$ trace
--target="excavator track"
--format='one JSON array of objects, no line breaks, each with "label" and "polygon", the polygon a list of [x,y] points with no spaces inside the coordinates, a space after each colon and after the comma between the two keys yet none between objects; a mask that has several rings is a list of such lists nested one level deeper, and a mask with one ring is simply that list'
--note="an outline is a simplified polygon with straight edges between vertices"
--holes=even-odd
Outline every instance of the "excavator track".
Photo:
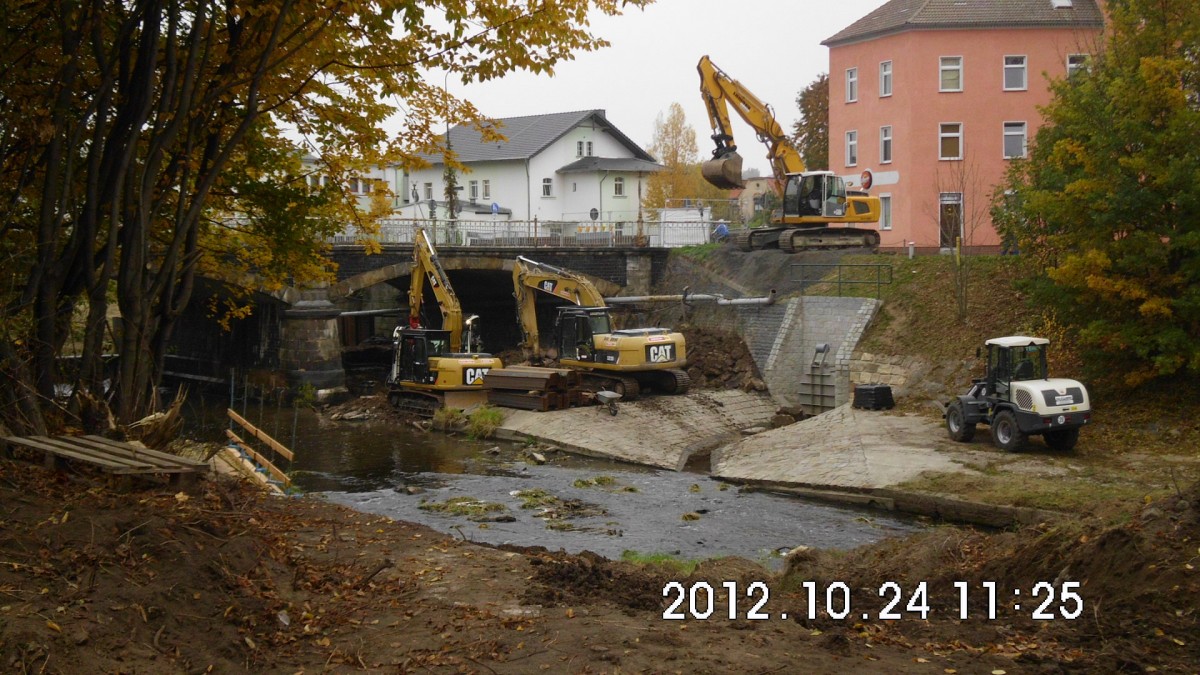
[{"label": "excavator track", "polygon": [[637,380],[631,377],[616,375],[611,375],[592,372],[584,374],[583,383],[586,388],[593,391],[606,390],[621,394],[621,401],[630,401],[637,400],[640,394],[640,386]]},{"label": "excavator track", "polygon": [[388,393],[388,401],[397,409],[404,412],[427,418],[432,418],[437,410],[442,407],[442,400],[439,395],[398,389],[394,389]]},{"label": "excavator track", "polygon": [[754,251],[752,241],[752,230],[747,228],[739,230],[733,233],[731,238],[734,245],[740,250],[747,252]]},{"label": "excavator track", "polygon": [[877,249],[880,241],[879,234],[872,230],[857,228],[807,228],[789,229],[779,236],[778,244],[780,249],[788,254],[810,250],[819,250],[857,248]]},{"label": "excavator track", "polygon": [[676,395],[681,395],[687,393],[691,384],[690,376],[684,371],[680,369],[669,369],[660,373],[656,383],[664,393]]}]

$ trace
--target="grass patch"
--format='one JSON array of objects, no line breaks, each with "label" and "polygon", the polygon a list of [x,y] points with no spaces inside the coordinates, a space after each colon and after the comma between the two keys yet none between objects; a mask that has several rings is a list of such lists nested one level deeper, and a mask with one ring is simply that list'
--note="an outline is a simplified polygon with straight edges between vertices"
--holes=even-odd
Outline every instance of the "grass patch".
[{"label": "grass patch", "polygon": [[466,430],[469,438],[478,440],[489,438],[494,435],[495,431],[504,421],[504,412],[498,408],[488,405],[483,405],[472,412],[467,419]]},{"label": "grass patch", "polygon": [[456,430],[462,427],[466,422],[466,417],[463,411],[457,408],[442,407],[436,410],[431,421],[433,427],[442,431]]},{"label": "grass patch", "polygon": [[724,244],[713,241],[709,243],[680,247],[672,251],[696,261],[702,261],[708,258]]},{"label": "grass patch", "polygon": [[695,521],[701,518],[701,514],[694,512],[690,512],[682,515],[681,518],[684,521]]},{"label": "grass patch", "polygon": [[612,487],[616,485],[616,479],[610,476],[603,475],[588,479],[579,478],[572,482],[573,487],[583,489],[595,487]]},{"label": "grass patch", "polygon": [[1161,497],[1169,493],[1167,489],[1122,482],[1108,481],[1092,476],[1074,478],[995,472],[983,476],[953,473],[933,473],[898,485],[898,489],[932,493],[947,494],[970,500],[992,504],[1034,508],[1069,513],[1095,513],[1121,507],[1133,507],[1141,503],[1148,497]]},{"label": "grass patch", "polygon": [[679,558],[665,553],[644,553],[631,550],[624,550],[621,555],[621,560],[637,565],[664,568],[674,573],[686,576],[691,575],[699,565],[699,561]]},{"label": "grass patch", "polygon": [[486,502],[468,496],[452,497],[444,502],[434,502],[422,501],[417,507],[423,510],[457,516],[476,517],[491,513],[506,511],[507,509],[503,504]]},{"label": "grass patch", "polygon": [[542,489],[519,490],[512,494],[520,500],[522,509],[545,508],[549,508],[561,503],[561,499]]}]

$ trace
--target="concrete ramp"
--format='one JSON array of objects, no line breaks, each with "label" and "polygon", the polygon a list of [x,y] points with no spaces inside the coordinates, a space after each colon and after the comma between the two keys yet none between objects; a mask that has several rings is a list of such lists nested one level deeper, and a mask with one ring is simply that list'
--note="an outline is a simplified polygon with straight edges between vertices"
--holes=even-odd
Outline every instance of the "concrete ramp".
[{"label": "concrete ramp", "polygon": [[771,399],[765,396],[735,390],[729,391],[695,392],[681,396],[659,396],[618,404],[619,414],[612,417],[604,407],[594,406],[547,412],[509,410],[505,421],[498,432],[499,437],[515,439],[531,438],[558,446],[575,453],[648,465],[673,470],[681,470],[691,455],[705,453],[741,438],[741,429],[768,424],[776,409]]},{"label": "concrete ramp", "polygon": [[833,488],[879,488],[891,486],[916,478],[923,472],[968,472],[962,461],[986,457],[982,453],[954,448],[940,425],[931,420],[913,415],[895,415],[856,409],[847,404],[798,423],[753,436],[720,448],[712,457],[712,475],[733,480],[764,481]]}]

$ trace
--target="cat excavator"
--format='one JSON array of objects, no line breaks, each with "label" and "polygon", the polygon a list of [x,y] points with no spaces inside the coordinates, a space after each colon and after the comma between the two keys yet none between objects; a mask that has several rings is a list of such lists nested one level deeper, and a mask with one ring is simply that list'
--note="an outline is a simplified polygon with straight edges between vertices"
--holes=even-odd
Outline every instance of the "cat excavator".
[{"label": "cat excavator", "polygon": [[810,249],[824,248],[879,247],[880,236],[874,229],[849,227],[830,227],[835,224],[874,223],[879,221],[881,210],[880,200],[860,191],[849,191],[843,178],[829,171],[808,171],[800,154],[790,141],[769,106],[715,65],[706,54],[697,64],[701,82],[701,92],[713,131],[712,138],[716,145],[711,159],[702,164],[702,174],[706,181],[722,189],[744,188],[742,177],[742,158],[735,145],[728,108],[732,107],[768,148],[768,156],[777,184],[782,186],[782,215],[766,227],[740,230],[733,235],[733,243],[746,252],[775,246],[788,253]]},{"label": "cat excavator", "polygon": [[535,357],[541,355],[536,310],[536,292],[546,293],[572,303],[557,308],[550,354],[556,357],[560,366],[582,371],[584,385],[594,390],[607,390],[621,395],[622,400],[635,400],[643,388],[649,387],[670,394],[684,394],[690,386],[690,378],[683,369],[687,365],[684,335],[664,328],[613,329],[610,311],[598,289],[583,276],[567,270],[519,256],[514,263],[513,275],[518,321],[523,334],[522,347],[526,354]]},{"label": "cat excavator", "polygon": [[[393,333],[394,349],[393,365],[387,381],[389,401],[398,408],[424,416],[432,416],[437,409],[444,407],[464,409],[485,403],[487,399],[482,380],[489,370],[502,367],[502,360],[487,353],[463,351],[463,328],[465,322],[468,348],[477,348],[476,316],[471,316],[464,322],[461,306],[434,248],[422,229],[418,228],[414,240],[414,259],[408,296],[409,308],[408,326],[397,326]],[[442,318],[441,329],[424,328],[421,322],[421,310],[426,282],[436,298]]]}]

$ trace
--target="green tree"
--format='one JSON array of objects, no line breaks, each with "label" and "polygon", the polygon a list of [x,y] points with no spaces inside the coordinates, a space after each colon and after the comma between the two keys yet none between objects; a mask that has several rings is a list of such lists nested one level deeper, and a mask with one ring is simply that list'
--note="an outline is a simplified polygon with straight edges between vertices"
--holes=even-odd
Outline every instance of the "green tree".
[{"label": "green tree", "polygon": [[717,200],[726,198],[726,193],[703,179],[701,172],[695,131],[687,122],[682,105],[675,101],[670,107],[665,117],[660,113],[656,119],[654,135],[649,151],[666,168],[651,175],[647,182],[646,194],[643,200],[643,207],[649,209],[661,208],[673,204],[678,204],[680,200]]},{"label": "green tree", "polygon": [[1087,70],[1053,84],[1054,98],[1044,111],[1047,124],[1039,130],[1029,160],[1013,166],[1003,193],[996,198],[995,217],[1000,235],[1040,261],[1047,274],[1040,297],[1079,324],[1081,342],[1094,350],[1095,362],[1118,368],[1128,385],[1183,372],[1200,375],[1200,158],[1194,143],[1200,136],[1200,7],[1189,0],[1114,0],[1108,3],[1111,35],[1107,47],[1091,61]]},{"label": "green tree", "polygon": [[808,170],[823,170],[828,168],[829,144],[828,132],[829,118],[829,82],[827,74],[822,74],[797,95],[796,104],[800,113],[800,118],[793,126],[793,143],[800,152]]},{"label": "green tree", "polygon": [[[653,0],[566,0],[515,4],[506,0],[411,0],[393,3],[289,0],[150,0],[128,3],[5,3],[3,32],[8,58],[0,70],[0,251],[8,270],[0,296],[4,312],[0,338],[0,413],[14,429],[44,431],[47,412],[59,410],[53,398],[58,362],[76,307],[87,307],[77,390],[100,391],[102,350],[112,287],[122,318],[114,402],[119,422],[133,421],[150,409],[174,322],[190,301],[198,271],[239,282],[253,272],[262,286],[322,281],[331,271],[321,256],[329,233],[352,222],[367,234],[375,225],[354,208],[354,197],[340,186],[367,167],[391,163],[418,165],[421,153],[438,153],[440,123],[472,124],[493,139],[501,135],[469,102],[455,99],[427,78],[427,68],[448,71],[465,83],[493,79],[517,68],[549,73],[560,60],[607,44],[588,31],[590,10],[612,15]],[[304,184],[295,135],[318,152],[330,186],[313,190]],[[382,122],[403,111],[401,132],[389,138]]]}]

